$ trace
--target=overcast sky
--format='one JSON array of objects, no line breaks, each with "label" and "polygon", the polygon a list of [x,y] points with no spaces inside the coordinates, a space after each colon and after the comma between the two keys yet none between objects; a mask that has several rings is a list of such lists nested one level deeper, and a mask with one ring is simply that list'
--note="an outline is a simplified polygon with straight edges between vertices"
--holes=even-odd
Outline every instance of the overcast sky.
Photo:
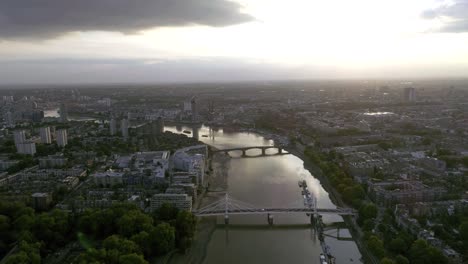
[{"label": "overcast sky", "polygon": [[250,0],[238,1],[216,0],[86,0],[74,1],[52,0],[0,0],[0,83],[82,83],[225,81],[290,79],[381,78],[468,77],[468,0],[353,0]]}]

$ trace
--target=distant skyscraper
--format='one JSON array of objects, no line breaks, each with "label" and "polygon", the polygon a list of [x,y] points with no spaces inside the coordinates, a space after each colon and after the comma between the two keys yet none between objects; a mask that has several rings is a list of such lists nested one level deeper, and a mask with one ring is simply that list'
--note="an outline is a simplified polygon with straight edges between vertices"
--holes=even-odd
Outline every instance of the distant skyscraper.
[{"label": "distant skyscraper", "polygon": [[59,113],[60,111],[60,122],[67,122],[68,120],[68,113],[66,105],[62,103],[60,106]]},{"label": "distant skyscraper", "polygon": [[40,133],[41,143],[46,144],[50,144],[52,143],[52,139],[51,134],[50,127],[44,127],[40,128]]},{"label": "distant skyscraper", "polygon": [[110,121],[110,135],[115,135],[117,132],[117,128],[116,121],[113,117]]},{"label": "distant skyscraper", "polygon": [[67,145],[68,144],[67,131],[66,129],[60,129],[56,131],[56,135],[57,145],[61,147],[63,147]]},{"label": "distant skyscraper", "polygon": [[197,121],[198,117],[197,108],[196,99],[195,101],[195,96],[191,98],[191,105],[192,117],[192,121]]},{"label": "distant skyscraper", "polygon": [[15,126],[15,122],[14,121],[12,112],[8,111],[5,115],[5,122],[7,127],[11,127],[10,128]]},{"label": "distant skyscraper", "polygon": [[122,119],[121,122],[121,129],[122,137],[127,138],[129,137],[129,132],[128,130],[129,124],[127,119]]},{"label": "distant skyscraper", "polygon": [[409,102],[415,102],[416,100],[416,93],[415,88],[410,87],[403,89],[403,93],[404,101]]}]

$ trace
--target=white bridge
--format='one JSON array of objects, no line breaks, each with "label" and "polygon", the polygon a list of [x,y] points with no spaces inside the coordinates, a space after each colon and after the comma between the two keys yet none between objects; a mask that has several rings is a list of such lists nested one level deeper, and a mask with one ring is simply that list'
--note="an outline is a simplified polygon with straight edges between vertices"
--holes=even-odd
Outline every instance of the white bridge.
[{"label": "white bridge", "polygon": [[323,214],[352,215],[356,214],[355,210],[348,208],[317,208],[315,201],[311,203],[304,203],[304,207],[297,206],[277,207],[258,207],[235,199],[231,197],[226,193],[225,197],[222,199],[197,210],[192,211],[193,214],[200,217],[211,216],[217,216],[224,215],[226,220],[231,215],[245,215],[264,214],[268,214],[269,218],[271,214],[286,213],[305,213],[314,217]]}]

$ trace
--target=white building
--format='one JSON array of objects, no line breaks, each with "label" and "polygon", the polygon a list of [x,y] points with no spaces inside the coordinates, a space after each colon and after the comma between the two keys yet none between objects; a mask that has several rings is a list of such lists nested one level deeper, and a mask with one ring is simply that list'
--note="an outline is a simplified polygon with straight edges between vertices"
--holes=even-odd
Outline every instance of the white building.
[{"label": "white building", "polygon": [[60,129],[56,131],[56,136],[57,144],[59,147],[63,147],[67,145],[68,144],[67,131],[66,129]]},{"label": "white building", "polygon": [[44,127],[40,128],[40,133],[41,143],[46,144],[50,144],[52,143],[52,139],[51,134],[50,127]]},{"label": "white building", "polygon": [[110,135],[116,135],[117,131],[117,129],[116,120],[112,118],[110,121]]},{"label": "white building", "polygon": [[196,184],[199,185],[204,185],[205,165],[205,156],[201,154],[191,154],[187,153],[188,149],[184,149],[176,152],[173,156],[173,164],[174,168],[180,170],[191,173],[197,175],[197,179]]},{"label": "white building", "polygon": [[129,137],[129,130],[128,132],[129,123],[127,119],[123,119],[122,121],[121,119],[121,131],[122,137],[127,138]]},{"label": "white building", "polygon": [[187,195],[188,194],[171,194],[166,193],[162,194],[155,194],[152,198],[150,203],[151,211],[154,211],[158,209],[164,204],[170,204],[177,208],[177,209],[182,210],[191,211],[192,209],[192,197]]}]

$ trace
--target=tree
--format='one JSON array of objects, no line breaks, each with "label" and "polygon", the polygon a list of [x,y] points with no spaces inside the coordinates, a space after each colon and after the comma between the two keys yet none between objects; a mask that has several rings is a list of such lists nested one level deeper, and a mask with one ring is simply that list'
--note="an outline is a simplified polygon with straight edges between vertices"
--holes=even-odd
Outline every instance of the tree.
[{"label": "tree", "polygon": [[385,252],[384,246],[382,241],[376,236],[375,235],[371,235],[368,240],[367,242],[369,249],[376,257],[381,258],[384,256]]},{"label": "tree", "polygon": [[108,251],[112,250],[116,250],[121,254],[141,253],[141,251],[138,245],[134,242],[133,241],[122,238],[117,235],[113,235],[106,238],[103,242],[103,248],[107,250]]},{"label": "tree", "polygon": [[459,230],[461,238],[465,241],[468,242],[468,221],[463,222],[459,227]]},{"label": "tree", "polygon": [[380,264],[395,264],[395,263],[392,259],[388,258],[384,257],[386,258],[383,258],[380,262]]},{"label": "tree", "polygon": [[433,247],[428,245],[426,241],[418,239],[414,242],[409,251],[409,259],[412,264],[423,264],[427,263],[438,264],[443,264],[448,263],[447,259],[440,251]]},{"label": "tree", "polygon": [[364,221],[363,222],[368,219],[375,219],[377,216],[378,210],[375,204],[370,202],[368,203],[364,203],[359,209],[359,217],[360,221]]},{"label": "tree", "polygon": [[175,231],[174,227],[173,227],[166,223],[161,223],[152,230],[150,234],[151,241],[151,245],[155,248],[158,254],[164,254],[170,251],[175,248],[175,237],[176,239]]},{"label": "tree", "polygon": [[120,256],[119,260],[119,264],[148,264],[148,262],[140,255],[135,254],[133,253],[134,254],[129,254]]},{"label": "tree", "polygon": [[154,215],[155,219],[165,221],[169,221],[177,218],[177,217],[179,210],[171,204],[165,203],[166,204],[162,204],[160,208],[155,211]]},{"label": "tree", "polygon": [[195,233],[196,219],[192,213],[185,211],[180,211],[177,216],[176,225],[176,238],[179,249],[184,250],[190,246],[192,238],[193,238]]},{"label": "tree", "polygon": [[410,263],[408,259],[405,257],[401,255],[397,255],[395,259],[396,263],[399,264],[408,264]]},{"label": "tree", "polygon": [[133,235],[138,233],[142,231],[147,231],[151,228],[153,223],[153,219],[147,215],[138,210],[133,210],[124,214],[117,222],[117,227],[121,235],[125,237],[129,238]]},{"label": "tree", "polygon": [[395,254],[401,254],[407,251],[407,245],[403,239],[399,238],[395,238],[390,241],[389,246],[390,251],[391,251]]}]

